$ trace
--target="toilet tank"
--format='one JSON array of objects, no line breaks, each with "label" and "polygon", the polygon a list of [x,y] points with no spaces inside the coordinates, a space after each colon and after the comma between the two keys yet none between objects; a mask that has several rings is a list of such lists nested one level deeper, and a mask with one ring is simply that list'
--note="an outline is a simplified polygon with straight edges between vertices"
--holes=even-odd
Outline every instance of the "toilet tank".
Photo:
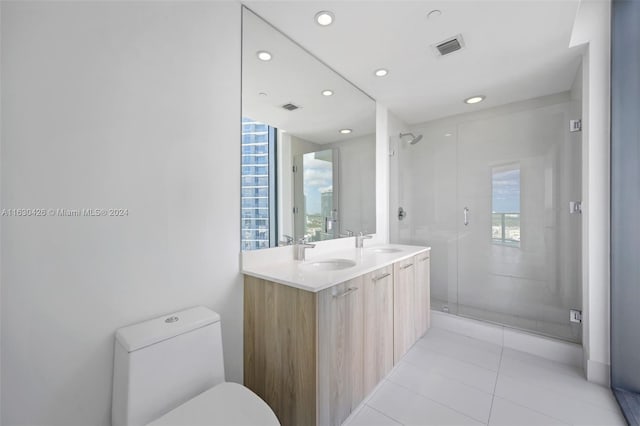
[{"label": "toilet tank", "polygon": [[206,307],[196,307],[116,330],[112,407],[112,425],[144,425],[156,419],[197,395],[214,386],[225,381],[223,361],[220,316]]}]

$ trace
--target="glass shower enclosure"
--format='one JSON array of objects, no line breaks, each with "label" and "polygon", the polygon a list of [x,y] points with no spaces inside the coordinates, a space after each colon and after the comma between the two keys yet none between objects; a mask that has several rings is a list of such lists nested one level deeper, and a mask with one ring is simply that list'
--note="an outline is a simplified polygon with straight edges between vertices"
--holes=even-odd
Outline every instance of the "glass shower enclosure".
[{"label": "glass shower enclosure", "polygon": [[[397,205],[393,206],[391,236],[393,242],[432,246],[431,309],[500,324],[577,343],[582,341],[581,323],[570,321],[570,310],[581,311],[581,133],[569,131],[569,121],[580,117],[580,102],[566,92],[474,115],[449,118],[413,127],[411,131],[425,135],[420,143],[412,146],[396,139],[391,163],[392,191],[396,191]],[[399,207],[408,213],[401,221],[396,214]]]}]

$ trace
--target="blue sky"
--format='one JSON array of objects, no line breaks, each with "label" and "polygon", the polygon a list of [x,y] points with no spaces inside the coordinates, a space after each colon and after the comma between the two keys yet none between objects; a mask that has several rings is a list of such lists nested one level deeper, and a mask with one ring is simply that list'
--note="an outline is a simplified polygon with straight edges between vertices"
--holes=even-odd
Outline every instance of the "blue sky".
[{"label": "blue sky", "polygon": [[306,214],[318,214],[321,212],[320,193],[333,188],[333,166],[331,162],[322,160],[315,159],[313,153],[303,155],[303,160],[304,182],[304,192],[306,199]]},{"label": "blue sky", "polygon": [[519,167],[516,169],[507,170],[493,173],[492,182],[493,186],[492,191],[492,211],[498,213],[520,213],[520,192],[521,188],[520,179],[520,171]]}]

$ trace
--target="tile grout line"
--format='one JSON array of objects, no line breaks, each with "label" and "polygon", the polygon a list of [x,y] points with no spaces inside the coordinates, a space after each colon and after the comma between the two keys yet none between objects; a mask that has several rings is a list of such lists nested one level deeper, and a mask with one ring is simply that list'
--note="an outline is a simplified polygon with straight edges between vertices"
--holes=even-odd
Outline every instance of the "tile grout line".
[{"label": "tile grout line", "polygon": [[365,404],[365,406],[377,412],[382,415],[399,424],[404,426],[404,423],[393,417],[389,415],[374,407],[367,404]]},{"label": "tile grout line", "polygon": [[567,426],[576,426],[574,423],[565,421],[554,416],[547,412],[542,411],[539,409],[530,407],[519,402],[509,399],[505,397],[497,397],[502,400],[525,409],[531,411],[549,418],[555,420],[555,421]]},{"label": "tile grout line", "polygon": [[[498,397],[510,403],[532,411],[545,416],[553,419],[568,426],[572,424],[565,422],[565,421],[554,416],[549,414],[548,412],[544,412],[538,409],[527,406],[520,403],[504,397]],[[491,420],[491,415],[494,401],[496,397],[495,392],[496,387],[497,389],[497,382],[499,378],[500,372],[504,349],[504,345],[502,350],[501,355],[498,372],[496,379],[496,384],[494,387],[494,394],[492,400],[492,405],[491,405],[489,421]],[[511,380],[519,380],[507,374],[506,374]]]},{"label": "tile grout line", "polygon": [[484,424],[482,421],[446,404],[433,399],[429,397],[417,392],[410,388],[402,384],[397,383],[387,379],[387,381],[393,385],[400,387],[409,392],[419,397],[427,400],[446,408],[474,421]]},{"label": "tile grout line", "polygon": [[[491,421],[493,406],[495,400],[496,394],[495,396],[496,389],[501,367],[503,354],[504,350],[504,345],[503,345],[501,350],[500,359],[496,376],[496,380],[495,380],[492,398],[487,425],[489,425]],[[503,344],[504,342],[504,336],[503,338]]]},{"label": "tile grout line", "polygon": [[457,361],[465,363],[474,366],[482,368],[486,370],[497,371],[487,367],[487,366],[476,363],[473,362],[442,351],[439,351],[430,347],[428,348],[422,345],[420,347],[423,349],[438,355],[456,360]]},{"label": "tile grout line", "polygon": [[[472,385],[461,380],[459,378],[450,376],[444,373],[439,370],[432,370],[428,371],[424,370],[422,366],[413,363],[409,361],[402,360],[398,365],[399,365],[403,362],[409,366],[417,369],[421,372],[427,374],[433,374],[446,379],[446,380],[451,381],[468,388],[487,394],[493,394],[478,386]],[[469,365],[480,368],[484,367],[479,367],[474,364],[466,363]],[[395,384],[395,382],[390,379],[392,375],[390,374],[388,380]],[[493,373],[494,371],[489,369],[484,368],[484,370],[488,371]],[[497,377],[497,370],[495,372]],[[495,390],[495,383],[494,388]]]},{"label": "tile grout line", "polygon": [[[499,397],[496,395],[497,387],[497,383],[501,374],[505,374],[505,378],[516,381],[523,381],[517,374],[513,376],[508,372],[502,373],[502,360],[507,361],[514,359],[518,363],[527,364],[531,363],[528,359],[511,358],[510,351],[521,352],[531,356],[536,359],[540,358],[546,362],[571,367],[571,364],[566,364],[556,360],[540,357],[535,354],[510,348],[505,347],[505,336],[503,331],[502,338],[502,345],[500,349],[500,356],[494,384],[488,422],[490,424],[493,413],[493,407],[496,397],[506,402],[549,418],[566,425],[570,425],[572,422],[566,423],[567,419],[558,418],[555,412],[552,414],[537,407],[535,408],[517,401],[512,400],[509,396],[503,396]],[[535,384],[543,390],[550,390],[559,393],[559,396],[566,398],[568,397],[577,402],[583,403],[587,403],[598,406],[601,410],[609,412],[613,411],[602,403],[593,401],[589,398],[578,397],[566,394],[548,385],[540,383]],[[435,355],[456,360],[460,362],[487,370],[487,368],[464,359],[458,358],[454,355],[439,351],[429,347],[420,345],[422,349]],[[565,377],[565,379],[575,379],[575,376],[564,371],[553,371],[554,376]],[[475,340],[479,340],[469,336],[459,334],[454,331],[442,329],[444,332],[462,336]],[[448,378],[454,381],[461,383],[469,387],[483,391],[474,386],[463,382],[456,378]],[[414,393],[441,405],[446,405],[433,400],[430,398],[409,390]],[[407,364],[419,367],[419,366],[407,360]],[[536,367],[540,366],[534,362],[530,364]],[[468,417],[468,415],[457,410],[452,409]],[[391,382],[405,388],[406,387],[398,383]],[[505,348],[509,349],[505,357]],[[446,376],[438,371],[436,374]],[[528,380],[523,380],[526,382],[531,382]]]},{"label": "tile grout line", "polygon": [[471,335],[465,333],[460,331],[442,327],[431,327],[433,329],[460,337],[473,340],[487,345],[504,346],[504,335],[503,331],[500,332],[501,336],[501,343],[497,343],[490,339],[485,339]]},{"label": "tile grout line", "polygon": [[[567,390],[560,390],[556,387],[551,385],[533,382],[531,379],[525,379],[531,384],[542,389],[550,391],[562,396],[562,397],[570,399],[579,403],[594,405],[603,410],[606,410],[610,412],[617,412],[605,404],[601,402],[596,402],[595,400],[581,396],[577,396]],[[503,375],[511,380],[516,381],[521,381],[524,380],[516,375],[510,374],[506,371]],[[557,373],[558,375],[562,375],[562,373]],[[573,378],[573,376],[566,376]]]}]

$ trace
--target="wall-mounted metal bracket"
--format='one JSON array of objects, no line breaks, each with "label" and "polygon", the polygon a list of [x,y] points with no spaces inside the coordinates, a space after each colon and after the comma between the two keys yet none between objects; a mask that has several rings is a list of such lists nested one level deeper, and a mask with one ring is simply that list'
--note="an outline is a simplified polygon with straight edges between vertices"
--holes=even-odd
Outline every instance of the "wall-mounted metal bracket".
[{"label": "wall-mounted metal bracket", "polygon": [[581,214],[582,212],[582,210],[581,201],[570,201],[569,204],[569,213],[572,214]]},{"label": "wall-mounted metal bracket", "polygon": [[576,119],[578,120],[570,120],[569,123],[569,131],[572,132],[580,132],[582,129],[582,123],[581,119]]}]

